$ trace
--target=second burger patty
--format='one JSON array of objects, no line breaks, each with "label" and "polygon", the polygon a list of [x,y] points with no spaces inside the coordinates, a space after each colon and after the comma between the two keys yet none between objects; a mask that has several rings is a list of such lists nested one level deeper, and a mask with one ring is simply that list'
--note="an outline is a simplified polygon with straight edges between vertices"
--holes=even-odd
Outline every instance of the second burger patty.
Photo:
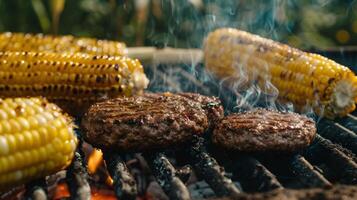
[{"label": "second burger patty", "polygon": [[[204,103],[194,99],[186,97],[182,94],[162,93],[148,93],[138,96],[117,98],[95,104],[89,110],[85,115],[82,121],[82,126],[84,130],[84,139],[96,147],[104,149],[124,151],[141,151],[162,148],[166,148],[176,144],[184,143],[192,139],[193,135],[201,135],[207,130],[210,124],[208,117],[208,111],[204,109],[205,107]],[[223,108],[219,105],[216,109],[220,110]],[[217,113],[222,113],[221,119],[223,116],[223,112],[217,111]]]},{"label": "second burger patty", "polygon": [[315,122],[311,119],[302,115],[295,113],[285,113],[263,109],[257,109],[244,113],[237,113],[227,116],[218,124],[213,132],[212,137],[213,143],[227,149],[251,152],[264,151],[288,151],[286,152],[296,151],[306,147],[312,142],[316,134]]}]

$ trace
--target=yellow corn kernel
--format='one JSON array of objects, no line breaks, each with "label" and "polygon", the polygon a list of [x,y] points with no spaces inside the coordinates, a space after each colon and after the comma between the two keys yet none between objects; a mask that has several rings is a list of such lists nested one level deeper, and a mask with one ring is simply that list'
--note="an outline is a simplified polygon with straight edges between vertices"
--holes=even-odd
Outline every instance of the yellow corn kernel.
[{"label": "yellow corn kernel", "polygon": [[[73,125],[69,117],[61,113],[61,110],[54,105],[41,98],[9,98],[5,99],[0,99],[0,112],[7,113],[11,110],[15,110],[15,115],[9,115],[4,119],[0,119],[0,155],[0,192],[8,188],[22,184],[35,179],[49,175],[67,167],[74,154],[78,142],[73,130]],[[19,109],[28,110],[28,107],[32,107],[33,112],[18,112]]]}]

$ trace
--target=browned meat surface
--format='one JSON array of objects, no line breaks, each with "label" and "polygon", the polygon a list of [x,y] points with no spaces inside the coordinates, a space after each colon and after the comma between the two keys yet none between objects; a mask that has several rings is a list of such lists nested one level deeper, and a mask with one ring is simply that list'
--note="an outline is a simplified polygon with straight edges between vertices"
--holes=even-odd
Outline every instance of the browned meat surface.
[{"label": "browned meat surface", "polygon": [[130,151],[141,151],[158,148],[170,147],[175,144],[179,144],[190,140],[195,135],[201,135],[208,127],[208,122],[207,117],[200,103],[178,95],[169,93],[160,93],[156,94],[145,94],[141,96],[124,97],[113,99],[93,105],[85,115],[82,121],[82,125],[84,132],[84,139],[96,147],[109,150]]},{"label": "browned meat surface", "polygon": [[272,191],[267,193],[253,194],[242,194],[238,197],[230,198],[231,197],[219,198],[213,198],[210,200],[269,200],[357,200],[357,186],[352,186],[338,185],[328,189],[314,188],[316,189],[293,190],[280,190]]},{"label": "browned meat surface", "polygon": [[316,133],[316,128],[313,120],[301,115],[294,113],[284,113],[262,109],[257,109],[245,113],[237,114],[233,114],[226,117],[219,123],[213,132],[212,137],[213,142],[218,145],[228,149],[252,152],[257,151],[295,151],[308,146],[312,141]]},{"label": "browned meat surface", "polygon": [[212,128],[224,117],[224,110],[220,100],[216,97],[212,96],[213,97],[201,95],[197,93],[178,93],[178,95],[180,95],[195,101],[201,104],[203,109],[206,111],[206,115],[208,116],[209,123],[209,127]]}]

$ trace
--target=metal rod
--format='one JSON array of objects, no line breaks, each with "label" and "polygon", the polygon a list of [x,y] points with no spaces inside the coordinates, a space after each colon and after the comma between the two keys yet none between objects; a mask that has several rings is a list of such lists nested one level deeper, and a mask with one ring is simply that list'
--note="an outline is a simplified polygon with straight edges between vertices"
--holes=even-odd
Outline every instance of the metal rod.
[{"label": "metal rod", "polygon": [[255,192],[264,192],[276,189],[282,189],[283,187],[277,179],[274,174],[273,174],[263,165],[259,161],[252,157],[248,156],[242,156],[234,158],[231,155],[233,162],[233,166],[234,170],[233,175],[238,178],[239,182],[241,183],[244,190]]},{"label": "metal rod", "polygon": [[170,199],[177,200],[187,200],[191,199],[189,192],[187,188],[183,183],[176,175],[176,170],[163,153],[148,153],[144,155],[144,156],[152,171],[157,181],[167,195],[168,195]]},{"label": "metal rod", "polygon": [[324,176],[314,169],[314,168],[305,158],[300,155],[297,155],[292,158],[291,164],[290,168],[291,167],[293,172],[300,180],[305,186],[310,187],[328,187],[332,186],[332,185]]},{"label": "metal rod", "polygon": [[349,119],[357,121],[357,116],[355,116],[351,114],[347,114],[347,116]]},{"label": "metal rod", "polygon": [[321,122],[317,124],[318,131],[320,135],[336,143],[337,143],[350,150],[355,154],[357,154],[357,135],[352,131],[341,125],[330,120],[324,119]]},{"label": "metal rod", "polygon": [[88,182],[88,174],[83,159],[84,157],[80,149],[81,145],[79,145],[78,149],[75,153],[73,160],[66,173],[66,180],[71,195],[71,199],[80,200],[90,200],[91,198],[91,191],[90,186]]},{"label": "metal rod", "polygon": [[195,172],[207,182],[210,186],[217,196],[231,196],[235,197],[239,195],[240,191],[232,181],[232,180],[225,176],[225,172],[223,168],[218,164],[216,160],[207,153],[203,146],[203,138],[198,138],[196,137],[193,145],[189,149],[190,160],[193,165]]},{"label": "metal rod", "polygon": [[124,160],[122,159],[120,155],[115,154],[107,152],[104,152],[104,158],[106,162],[107,168],[113,180],[113,184],[116,196],[119,199],[135,200],[138,192],[136,182],[134,178],[130,173],[126,165]]},{"label": "metal rod", "polygon": [[27,200],[46,200],[48,199],[47,194],[47,187],[46,180],[47,179],[43,178],[41,179],[40,179],[33,181],[26,185],[26,189],[25,198]]},{"label": "metal rod", "polygon": [[330,141],[318,135],[317,135],[313,143],[306,151],[303,155],[309,160],[321,160],[327,164],[340,179],[340,183],[351,184],[357,184],[357,165],[352,158],[348,156],[344,153],[335,145]]},{"label": "metal rod", "polygon": [[351,114],[347,114],[347,116],[346,117],[335,120],[337,122],[345,127],[349,129],[355,133],[357,133],[357,125],[356,127],[357,120],[357,116],[355,116]]}]

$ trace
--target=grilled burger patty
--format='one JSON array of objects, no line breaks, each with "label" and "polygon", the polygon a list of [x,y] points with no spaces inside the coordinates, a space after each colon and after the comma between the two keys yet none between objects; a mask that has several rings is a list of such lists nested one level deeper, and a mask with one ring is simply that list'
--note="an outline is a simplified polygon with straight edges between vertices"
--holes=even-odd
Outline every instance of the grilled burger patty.
[{"label": "grilled burger patty", "polygon": [[158,93],[156,94],[150,93],[139,96],[122,97],[101,102],[91,106],[82,121],[82,125],[84,132],[84,139],[96,147],[104,149],[131,151],[140,151],[158,148],[163,148],[188,141],[195,135],[202,135],[209,125],[206,113],[201,103],[180,95],[168,93]]},{"label": "grilled burger patty", "polygon": [[201,104],[203,109],[204,109],[208,118],[209,122],[209,127],[212,128],[224,117],[224,110],[220,100],[216,97],[213,97],[201,95],[197,93],[179,93],[177,94],[187,98],[188,98]]},{"label": "grilled burger patty", "polygon": [[213,132],[212,137],[213,143],[228,149],[252,152],[255,151],[295,151],[308,146],[312,141],[316,133],[316,128],[313,120],[301,115],[294,113],[284,113],[262,109],[257,109],[245,113],[237,114],[232,114],[224,118],[217,126]]}]

